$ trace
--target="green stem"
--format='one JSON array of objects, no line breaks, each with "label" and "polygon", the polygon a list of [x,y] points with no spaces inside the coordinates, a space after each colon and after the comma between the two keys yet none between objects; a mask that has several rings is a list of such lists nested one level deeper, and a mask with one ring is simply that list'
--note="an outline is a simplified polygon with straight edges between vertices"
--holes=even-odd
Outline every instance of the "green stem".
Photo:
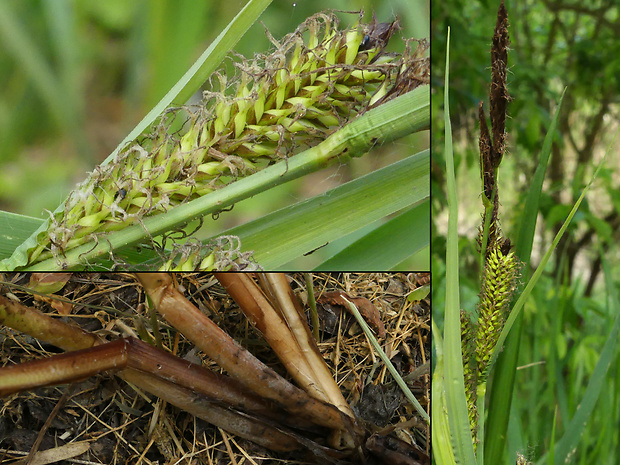
[{"label": "green stem", "polygon": [[484,429],[485,407],[486,386],[486,382],[481,384],[477,388],[477,402],[478,422],[477,441],[478,439],[477,450],[477,461],[478,465],[484,465]]},{"label": "green stem", "polygon": [[157,315],[156,309],[151,306],[148,306],[148,311],[151,325],[151,329],[152,329],[156,347],[163,350],[163,346],[159,324],[158,313]]},{"label": "green stem", "polygon": [[429,416],[420,404],[411,391],[394,366],[381,347],[355,305],[343,297],[343,298],[347,303],[356,320],[361,327],[374,349],[385,364],[388,370],[395,380],[397,384],[411,403],[426,422],[430,424],[430,420]]},{"label": "green stem", "polygon": [[484,214],[483,228],[481,240],[480,258],[481,268],[482,273],[486,264],[485,260],[488,243],[490,227],[492,219],[495,197],[497,191],[498,190],[494,189],[491,199],[487,199],[485,195],[482,196],[483,200]]},{"label": "green stem", "polygon": [[308,294],[308,302],[310,309],[310,314],[313,327],[312,331],[313,335],[318,344],[319,340],[319,320],[316,305],[316,301],[313,288],[313,282],[312,273],[304,273],[304,276],[306,287]]}]

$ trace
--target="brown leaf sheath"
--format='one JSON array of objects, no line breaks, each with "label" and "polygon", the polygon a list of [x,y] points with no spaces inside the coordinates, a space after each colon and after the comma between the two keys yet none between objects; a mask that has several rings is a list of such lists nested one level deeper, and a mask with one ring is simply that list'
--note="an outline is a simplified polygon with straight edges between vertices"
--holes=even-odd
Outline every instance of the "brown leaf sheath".
[{"label": "brown leaf sheath", "polygon": [[339,410],[332,406],[315,400],[304,391],[294,386],[257,359],[227,334],[190,302],[175,288],[169,275],[157,273],[137,273],[138,278],[149,295],[150,299],[164,318],[243,385],[294,414],[303,416],[321,425],[336,429],[347,429],[352,427],[346,416],[342,415]]},{"label": "brown leaf sheath", "polygon": [[258,277],[264,290],[270,295],[272,302],[268,300],[264,293],[248,275],[243,273],[215,273],[216,278],[223,284],[229,294],[237,302],[244,313],[261,332],[282,361],[293,378],[312,396],[324,402],[331,403],[351,418],[355,417],[335,382],[316,345],[305,319],[305,313],[301,315],[294,303],[296,299],[284,275],[280,273],[261,273]]},{"label": "brown leaf sheath", "polygon": [[47,316],[35,309],[14,301],[0,294],[0,323],[30,335],[36,338],[53,344],[65,350],[75,350],[87,348],[104,342],[95,335],[75,326],[69,325],[59,320]]}]

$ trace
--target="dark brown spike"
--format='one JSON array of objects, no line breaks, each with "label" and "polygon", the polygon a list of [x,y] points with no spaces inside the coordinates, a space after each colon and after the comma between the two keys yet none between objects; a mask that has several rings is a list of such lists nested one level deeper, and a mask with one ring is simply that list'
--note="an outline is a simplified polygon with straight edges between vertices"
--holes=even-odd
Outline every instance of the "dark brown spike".
[{"label": "dark brown spike", "polygon": [[507,104],[510,100],[510,96],[506,85],[507,73],[507,54],[510,42],[508,31],[508,21],[507,12],[503,0],[502,0],[498,12],[497,21],[493,36],[491,53],[492,69],[492,79],[489,96],[490,104],[490,113],[493,141],[493,161],[494,167],[498,167],[505,151],[505,143],[506,135],[505,130],[506,112]]},{"label": "dark brown spike", "polygon": [[495,167],[493,163],[493,147],[491,141],[489,130],[483,108],[483,103],[482,100],[479,104],[479,110],[478,114],[480,126],[479,148],[480,152],[480,156],[481,176],[483,180],[483,189],[485,197],[490,201],[491,201],[494,188],[495,188]]}]

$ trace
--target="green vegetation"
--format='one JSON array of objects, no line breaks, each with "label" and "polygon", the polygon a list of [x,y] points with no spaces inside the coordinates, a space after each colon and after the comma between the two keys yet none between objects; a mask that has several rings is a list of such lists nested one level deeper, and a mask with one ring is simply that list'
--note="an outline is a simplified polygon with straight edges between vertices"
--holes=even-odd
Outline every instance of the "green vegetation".
[{"label": "green vegetation", "polygon": [[[290,141],[277,131],[288,120],[288,131],[296,124],[317,140],[309,142],[307,135],[292,145],[299,153],[305,142],[312,146],[331,135],[345,120],[381,98],[379,93],[391,88],[372,83],[368,74],[360,77],[374,88],[355,90],[353,99],[362,107],[331,99],[353,81],[336,82],[331,69],[302,68],[310,62],[306,57],[294,68],[297,55],[318,45],[327,55],[314,57],[317,63],[334,58],[347,67],[357,58],[351,45],[341,50],[348,50],[346,56],[330,55],[329,48],[320,41],[328,41],[335,22],[300,29],[299,37],[312,43],[309,49],[300,49],[301,41],[278,43],[282,56],[275,55],[254,62],[247,62],[235,94],[228,96],[232,89],[226,82],[238,72],[225,60],[221,79],[207,79],[232,47],[246,55],[268,51],[270,42],[292,31],[321,6],[254,0],[247,5],[237,19],[226,26],[233,14],[222,6],[204,5],[196,10],[191,2],[161,2],[158,6],[145,5],[145,8],[111,2],[108,7],[96,7],[85,1],[76,9],[48,6],[41,11],[29,12],[28,21],[20,7],[0,7],[0,20],[14,33],[4,36],[9,54],[4,60],[20,64],[12,77],[35,87],[26,90],[37,99],[41,97],[58,125],[48,127],[40,120],[34,145],[41,143],[51,148],[51,159],[58,159],[58,144],[64,144],[58,170],[46,170],[43,165],[38,174],[53,178],[37,183],[43,188],[37,191],[26,187],[33,182],[6,183],[1,208],[19,211],[21,201],[33,202],[41,190],[55,182],[55,194],[45,193],[45,203],[21,212],[38,216],[42,207],[55,211],[53,220],[42,227],[34,219],[9,214],[0,215],[1,230],[5,232],[0,242],[1,259],[14,256],[4,263],[4,268],[24,267],[42,259],[39,269],[81,267],[87,263],[100,268],[120,264],[134,268],[136,263],[150,268],[166,263],[170,267],[191,261],[190,267],[230,266],[231,258],[244,267],[250,250],[260,265],[266,259],[269,268],[286,266],[293,259],[331,242],[306,261],[306,266],[316,266],[328,257],[343,249],[338,260],[366,258],[359,247],[345,248],[366,238],[361,242],[368,250],[384,247],[391,267],[417,254],[417,263],[425,263],[429,239],[425,228],[410,241],[415,247],[402,247],[399,255],[390,250],[399,245],[384,240],[386,215],[395,216],[387,225],[396,235],[411,225],[412,212],[416,213],[413,223],[421,225],[429,216],[419,208],[425,205],[428,211],[428,175],[418,168],[428,160],[428,152],[423,151],[427,137],[422,130],[428,126],[428,86],[407,94],[407,100],[383,113],[370,111],[360,119],[355,131],[336,130],[331,139],[324,140],[320,155],[327,157],[319,163],[318,153],[306,153],[306,164],[289,174],[293,159]],[[118,132],[104,134],[107,146],[98,152],[83,123],[101,107],[84,104],[87,99],[96,102],[96,87],[91,95],[82,76],[86,69],[76,57],[85,52],[79,49],[80,29],[64,28],[51,44],[60,50],[59,55],[74,67],[53,62],[54,51],[38,50],[27,29],[39,27],[37,34],[44,36],[58,24],[70,23],[75,28],[96,23],[101,35],[91,41],[98,46],[115,33],[118,50],[125,54],[130,70],[104,67],[114,74],[111,92],[123,91],[126,95],[116,95],[116,109],[136,111],[129,117],[135,121],[156,101],[168,92],[133,131],[118,129]],[[415,193],[386,202],[387,207],[360,208],[359,193],[357,197],[350,192],[357,192],[353,185],[346,191],[323,194],[322,200],[334,198],[338,208],[320,209],[327,202],[308,202],[292,207],[297,214],[297,224],[305,221],[305,231],[312,230],[312,237],[284,235],[282,226],[292,214],[288,210],[266,214],[309,195],[296,192],[308,190],[307,184],[317,186],[309,196],[320,194],[338,178],[351,179],[372,171],[378,180],[372,184],[374,191],[365,191],[366,198],[375,198],[377,186],[383,182],[381,194],[388,199],[397,197],[397,186],[390,171],[377,170],[402,159],[406,166],[400,169],[415,177],[408,180],[419,190]],[[307,96],[307,84],[297,96],[304,99],[305,113],[270,115],[280,110],[280,96],[290,99],[289,82],[284,75],[267,73],[262,79],[256,64],[282,66],[285,59],[293,68],[289,72],[315,73],[310,80],[335,84]],[[228,188],[237,182],[198,182],[198,187],[179,184],[177,170],[187,171],[187,157],[195,159],[200,177],[212,176],[214,168],[219,181],[246,173],[280,160],[279,178],[255,179],[243,191],[225,192],[224,183]],[[372,61],[381,46],[377,40],[381,23],[375,29],[356,28],[356,15],[340,14],[342,27],[352,26],[348,33],[332,42],[342,44],[355,43],[355,49],[367,57],[367,64],[386,77],[383,59]],[[375,11],[380,22],[393,19],[397,12],[404,27],[402,37],[424,37],[429,26],[415,20],[411,9],[427,9],[427,4],[413,5],[395,0]],[[166,107],[183,105],[200,88],[214,99],[216,118],[213,123],[202,122],[200,112],[192,112],[191,107],[167,112],[160,121],[158,117]],[[15,138],[3,146],[0,162],[8,168],[17,166],[15,153],[32,138],[20,138],[18,131],[9,132]],[[197,48],[206,38],[199,34],[211,29],[223,32],[178,82],[177,79],[197,55]],[[374,146],[400,138],[398,145],[380,147],[368,161],[346,167],[343,157],[336,158],[344,150],[348,158],[362,155]],[[108,154],[103,171],[97,169],[67,203],[68,188]],[[142,233],[91,237],[91,231],[116,231],[120,222],[141,226]],[[156,69],[158,90],[145,91],[139,82],[149,77],[139,73],[144,62]],[[201,249],[209,240],[229,249],[227,257],[211,257],[204,263],[205,251]],[[274,244],[275,233],[262,240],[251,242],[256,234],[226,230],[242,221],[246,231],[280,231]],[[136,173],[144,171],[142,158],[172,174],[168,180],[148,169],[152,173],[145,178]],[[397,35],[390,42],[388,50],[416,54],[414,42],[410,42],[411,53]],[[240,139],[238,144],[216,142],[218,132],[227,127]],[[215,188],[225,199],[214,199],[209,205],[193,203],[196,198]],[[278,85],[286,92],[273,91],[274,101],[262,101],[259,92]],[[66,170],[75,154],[87,155],[74,174]],[[320,110],[339,109],[329,121],[308,116]],[[319,180],[306,174],[337,161],[335,170],[319,174]],[[339,222],[343,211],[350,217],[349,227],[330,228],[330,224]],[[181,189],[191,189],[192,195],[177,200],[168,197],[170,189],[177,195]],[[271,188],[302,175],[310,180],[295,186],[289,183],[277,189]],[[259,150],[258,159],[228,158],[244,156],[240,151]],[[260,25],[250,26],[260,17],[270,29],[273,37],[266,35]],[[274,259],[268,253],[274,245],[288,250]],[[185,210],[185,218],[174,212],[178,203],[194,206]],[[145,221],[163,210],[161,225]],[[29,131],[32,121],[10,121]],[[241,220],[221,210],[233,205]],[[146,49],[162,54],[151,63]],[[384,127],[379,137],[371,134],[370,127]],[[259,120],[263,113],[279,119],[273,122]],[[29,21],[40,13],[42,27]],[[180,144],[176,156],[172,150],[159,149]],[[35,229],[41,228],[26,244],[21,244]],[[104,118],[93,125],[98,132],[104,125]],[[14,96],[8,109],[22,103]],[[209,148],[209,160],[197,155]],[[261,193],[257,198],[242,204],[239,201]],[[364,23],[370,23],[372,10],[368,9]],[[214,91],[225,90],[227,96],[217,97]],[[191,241],[184,236],[199,228]],[[111,149],[128,133],[130,133],[113,152]],[[140,136],[137,144],[124,145]],[[232,234],[241,238],[241,249]],[[111,262],[107,252],[116,250]],[[273,20],[282,30],[269,26]],[[399,120],[409,121],[405,130]],[[221,218],[214,222],[205,214]],[[252,243],[252,250],[245,247],[245,241]],[[81,244],[88,244],[70,257]],[[258,218],[260,225],[246,220]],[[42,121],[48,113],[39,111]],[[190,125],[184,125],[186,112]],[[169,68],[183,61],[174,71]],[[92,62],[100,56],[94,51]],[[191,106],[200,95],[192,97]],[[6,177],[11,169],[2,170]],[[171,253],[177,261],[169,261]]]},{"label": "green vegetation", "polygon": [[[507,150],[497,173],[497,190],[487,189],[487,178],[481,183],[477,160],[488,146],[483,127],[478,141],[478,102],[487,95],[489,67],[488,50],[496,9],[482,3],[456,2],[448,9],[435,3],[433,21],[442,33],[434,37],[433,78],[446,82],[446,91],[433,97],[433,126],[446,136],[435,138],[433,185],[434,217],[433,267],[435,364],[433,382],[433,442],[436,463],[495,464],[617,463],[619,457],[617,424],[620,413],[617,397],[618,317],[617,285],[613,278],[618,263],[613,257],[614,232],[608,221],[613,221],[615,160],[608,160],[609,169],[604,170],[601,154],[614,153],[613,140],[617,131],[614,109],[618,99],[614,80],[602,77],[620,72],[613,50],[597,71],[576,68],[581,41],[600,36],[604,44],[618,16],[618,7],[602,5],[599,11],[575,10],[558,1],[551,13],[544,4],[507,2],[511,43],[508,59],[508,88],[514,100],[508,104]],[[511,239],[515,256],[524,263],[519,285],[495,347],[491,349],[489,379],[479,390],[477,408],[468,416],[466,384],[474,384],[460,355],[462,346],[471,351],[469,338],[461,339],[460,310],[473,314],[479,300],[485,301],[489,254],[483,244],[492,244],[493,224],[488,218],[498,197],[504,237]],[[442,73],[446,49],[436,45],[445,39],[446,26],[451,26],[449,73]],[[478,419],[477,442],[473,440],[470,425],[470,419]],[[481,222],[480,207],[484,207],[482,234],[482,240],[476,240]],[[491,127],[496,122],[491,98]]]}]

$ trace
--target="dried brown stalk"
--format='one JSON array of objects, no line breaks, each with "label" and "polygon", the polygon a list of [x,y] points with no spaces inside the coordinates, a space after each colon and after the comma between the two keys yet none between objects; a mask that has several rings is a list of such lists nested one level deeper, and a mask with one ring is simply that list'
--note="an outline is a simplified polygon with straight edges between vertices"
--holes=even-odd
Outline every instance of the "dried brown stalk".
[{"label": "dried brown stalk", "polygon": [[[2,368],[2,377],[0,377],[0,396],[5,396],[20,391],[43,386],[68,383],[81,380],[103,371],[112,370],[123,370],[118,373],[122,377],[128,369],[154,374],[161,378],[205,395],[214,401],[224,403],[235,408],[284,422],[288,418],[275,410],[261,398],[242,388],[233,380],[223,375],[215,373],[201,366],[181,359],[134,338],[127,338],[47,358]],[[52,336],[47,340],[55,345],[63,342]],[[37,310],[24,307],[32,317],[36,315]],[[32,320],[40,319],[44,321],[51,318],[41,314]],[[65,326],[64,322],[53,320],[60,324],[56,327]]]},{"label": "dried brown stalk", "polygon": [[170,276],[158,273],[138,273],[137,276],[154,305],[164,318],[207,355],[243,385],[261,396],[274,402],[291,413],[308,419],[317,424],[336,430],[344,430],[355,431],[354,435],[361,435],[362,431],[353,422],[351,418],[344,415],[335,407],[312,398],[304,391],[294,386],[264,364],[227,334],[190,302],[176,289]]},{"label": "dried brown stalk", "polygon": [[2,368],[2,377],[0,377],[0,396],[5,396],[17,392],[41,386],[69,383],[85,379],[102,371],[118,368],[124,368],[127,364],[127,352],[124,348],[124,341],[120,340],[111,343],[55,356],[53,358],[54,363],[49,363],[51,358],[36,360],[29,362],[10,366]]},{"label": "dried brown stalk", "polygon": [[279,273],[258,274],[263,289],[269,295],[271,302],[249,275],[238,273],[215,273],[216,278],[223,284],[229,294],[237,302],[244,313],[260,331],[284,364],[291,375],[308,393],[318,399],[336,406],[344,413],[353,418],[355,417],[335,382],[316,345],[301,309],[284,275]]},{"label": "dried brown stalk", "polygon": [[278,316],[262,292],[248,275],[234,273],[216,273],[215,276],[225,288],[229,295],[237,302],[244,313],[260,331],[284,364],[288,372],[309,395],[323,402],[329,402],[329,398],[315,381],[310,372],[310,367],[301,352],[297,344],[291,342],[291,335],[286,325]]},{"label": "dried brown stalk", "polygon": [[[276,451],[287,451],[308,448],[316,454],[327,454],[327,448],[322,448],[309,439],[299,437],[289,432],[277,423],[270,424],[268,419],[255,417],[230,409],[231,405],[272,418],[275,422],[286,423],[291,417],[272,408],[261,399],[241,389],[232,380],[173,356],[135,339],[124,339],[118,341],[27,363],[0,368],[0,395],[41,386],[77,381],[97,372],[108,369],[119,369],[118,376],[135,385],[190,413],[226,430]],[[16,330],[32,335],[30,330],[43,340],[62,348],[76,348],[76,340],[83,343],[100,342],[99,338],[79,328],[49,317],[37,310],[9,300],[0,295],[0,321]],[[308,426],[301,418],[294,418],[296,426]],[[337,451],[330,451],[331,456],[338,456]],[[140,370],[155,372],[156,376]],[[54,328],[47,333],[45,328]],[[185,383],[185,387],[174,383]]]},{"label": "dried brown stalk", "polygon": [[75,326],[71,326],[63,322],[47,316],[33,308],[25,306],[0,294],[0,323],[32,336],[36,338],[53,344],[65,350],[77,350],[87,348],[104,342],[95,335]]},{"label": "dried brown stalk", "polygon": [[131,370],[127,370],[122,377],[127,381],[151,393],[173,405],[226,430],[275,451],[288,451],[299,450],[302,446],[293,436],[285,432],[283,428],[269,425],[262,421],[247,415],[242,415],[231,409],[193,391],[149,374]]}]

